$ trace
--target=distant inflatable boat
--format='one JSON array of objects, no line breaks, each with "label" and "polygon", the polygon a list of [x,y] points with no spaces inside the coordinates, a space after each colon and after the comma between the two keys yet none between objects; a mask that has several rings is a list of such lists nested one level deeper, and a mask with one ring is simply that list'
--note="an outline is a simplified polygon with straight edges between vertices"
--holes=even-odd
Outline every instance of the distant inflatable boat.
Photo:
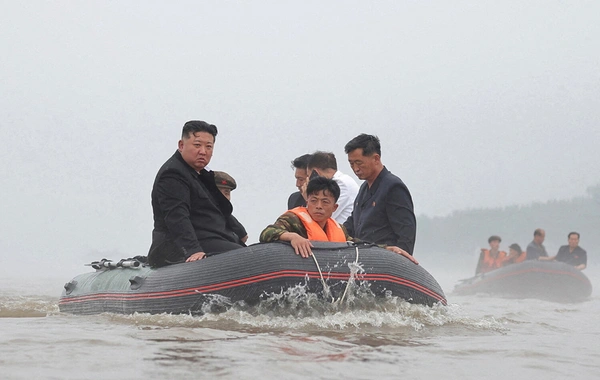
[{"label": "distant inflatable boat", "polygon": [[216,297],[229,303],[242,302],[248,305],[256,304],[274,294],[279,294],[292,287],[303,285],[307,292],[315,293],[324,299],[342,300],[349,288],[349,282],[365,285],[375,297],[397,296],[415,304],[432,305],[439,303],[446,305],[446,299],[443,291],[435,279],[421,265],[416,265],[403,256],[375,246],[356,246],[350,243],[313,242],[315,259],[298,257],[290,245],[281,243],[258,244],[209,257],[202,260],[154,269],[134,261],[114,263],[105,261],[95,263],[96,271],[79,275],[65,285],[59,301],[60,312],[79,314],[94,314],[106,312],[127,314],[142,313],[203,314]]},{"label": "distant inflatable boat", "polygon": [[453,293],[459,295],[467,295],[482,293],[513,298],[532,298],[560,302],[580,302],[589,298],[592,292],[592,286],[590,281],[584,273],[570,265],[561,262],[529,260],[517,264],[513,264],[461,281],[455,288]]}]

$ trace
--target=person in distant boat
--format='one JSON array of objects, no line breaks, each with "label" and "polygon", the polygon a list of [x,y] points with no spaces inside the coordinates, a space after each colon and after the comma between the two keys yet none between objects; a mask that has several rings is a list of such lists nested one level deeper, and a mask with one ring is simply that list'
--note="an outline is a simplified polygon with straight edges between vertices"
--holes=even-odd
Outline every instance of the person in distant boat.
[{"label": "person in distant boat", "polygon": [[[340,189],[335,180],[322,177],[316,177],[308,182],[306,191],[308,200],[306,207],[298,207],[290,210],[280,216],[274,224],[268,226],[261,232],[260,239],[261,244],[280,240],[290,242],[296,254],[306,258],[312,255],[312,241],[320,241],[341,242],[352,241],[358,243],[364,242],[350,237],[344,226],[340,224],[332,218],[333,212],[338,208],[337,201],[340,195]],[[381,246],[381,247],[404,256],[408,258],[416,264],[419,264],[413,257],[397,246]]]},{"label": "person in distant boat", "polygon": [[148,256],[149,263],[153,266],[160,266],[180,262],[189,262],[199,260],[211,254],[229,251],[243,246],[240,239],[231,226],[232,205],[216,186],[214,175],[207,167],[212,157],[217,133],[217,127],[203,121],[189,121],[184,124],[181,138],[178,143],[178,150],[165,162],[156,175],[151,195],[154,221],[154,228],[152,234],[152,243]]},{"label": "person in distant boat", "polygon": [[552,260],[563,262],[567,264],[572,265],[577,269],[582,270],[586,268],[587,264],[587,252],[579,246],[580,234],[577,232],[572,232],[568,234],[568,245],[562,245],[556,255],[551,257],[540,257],[539,260],[546,261],[554,261]]},{"label": "person in distant boat", "polygon": [[314,171],[319,176],[332,179],[337,183],[340,189],[340,196],[337,202],[338,206],[331,217],[339,223],[344,223],[352,212],[354,201],[360,188],[353,178],[348,175],[338,171],[336,158],[334,154],[330,152],[317,151],[310,156],[307,166],[307,172],[310,177]]},{"label": "person in distant boat", "polygon": [[505,265],[518,263],[523,262],[526,258],[526,252],[522,250],[519,244],[515,243],[514,243],[509,246],[509,254],[503,264],[503,266]]},{"label": "person in distant boat", "polygon": [[488,242],[490,246],[490,249],[482,248],[476,270],[476,275],[481,273],[485,273],[501,267],[504,265],[507,256],[505,251],[499,251],[499,245],[501,241],[501,237],[494,235],[489,237]]},{"label": "person in distant boat", "polygon": [[349,164],[357,177],[364,181],[355,200],[352,213],[344,224],[350,235],[362,240],[387,245],[398,246],[412,255],[416,238],[416,219],[411,195],[407,187],[401,179],[390,172],[383,164],[381,160],[381,147],[379,137],[362,133],[348,142],[345,146]]},{"label": "person in distant boat", "polygon": [[306,201],[302,193],[302,188],[308,180],[307,167],[309,157],[310,159],[310,154],[305,154],[294,159],[291,163],[294,170],[294,174],[296,181],[296,186],[298,189],[298,191],[291,194],[288,199],[288,209],[293,209],[293,208],[302,206],[302,207],[306,206]]},{"label": "person in distant boat", "polygon": [[536,260],[540,257],[548,257],[548,254],[545,247],[544,247],[543,243],[545,239],[545,230],[539,228],[534,231],[534,237],[532,241],[528,245],[526,249],[526,260]]},{"label": "person in distant boat", "polygon": [[[217,187],[226,198],[231,202],[231,191],[235,190],[237,186],[235,179],[225,172],[221,171],[214,171],[215,181]],[[248,236],[246,231],[243,225],[231,214],[231,226],[233,230],[240,238],[242,243],[246,243]]]}]

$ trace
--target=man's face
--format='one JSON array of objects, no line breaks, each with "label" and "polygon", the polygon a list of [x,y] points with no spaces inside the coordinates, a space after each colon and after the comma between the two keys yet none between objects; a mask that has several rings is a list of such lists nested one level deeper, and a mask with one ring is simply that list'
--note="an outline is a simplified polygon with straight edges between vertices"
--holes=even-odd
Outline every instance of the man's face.
[{"label": "man's face", "polygon": [[536,243],[538,244],[542,244],[544,242],[545,238],[545,231],[542,230],[540,235],[536,235],[535,238]]},{"label": "man's face", "polygon": [[492,240],[489,244],[492,250],[498,250],[500,242],[501,241],[496,240]]},{"label": "man's face", "polygon": [[197,132],[179,141],[179,150],[185,162],[197,171],[204,169],[209,163],[213,154],[214,142],[214,138],[209,132]]},{"label": "man's face", "polygon": [[579,242],[579,238],[577,234],[570,234],[568,240],[568,244],[571,249],[573,249],[577,247]]},{"label": "man's face", "polygon": [[338,206],[335,201],[334,197],[328,191],[322,190],[315,193],[308,195],[307,204],[307,208],[308,212],[312,219],[318,223],[323,223],[329,219]]},{"label": "man's face", "polygon": [[295,169],[296,187],[297,187],[300,192],[302,188],[302,187],[307,180],[308,177],[306,169],[297,168]]},{"label": "man's face", "polygon": [[377,164],[380,158],[378,154],[375,153],[369,156],[363,156],[363,148],[358,148],[348,153],[348,161],[352,169],[355,174],[360,180],[364,180],[373,179],[375,173],[377,169]]}]

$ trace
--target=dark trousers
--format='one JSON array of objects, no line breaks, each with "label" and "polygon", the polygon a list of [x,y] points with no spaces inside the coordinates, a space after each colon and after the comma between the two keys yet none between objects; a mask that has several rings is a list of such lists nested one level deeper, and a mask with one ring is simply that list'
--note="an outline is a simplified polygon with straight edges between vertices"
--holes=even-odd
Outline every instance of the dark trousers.
[{"label": "dark trousers", "polygon": [[[179,263],[183,263],[187,259],[181,248],[176,245],[172,240],[166,240],[161,243],[152,247],[148,255],[148,262],[153,267],[159,267]],[[199,241],[204,250],[206,257],[240,248],[243,246],[224,239],[214,238],[207,238]],[[197,253],[195,251],[189,254]]]},{"label": "dark trousers", "polygon": [[206,255],[209,256],[233,250],[242,247],[242,245],[223,239],[213,238],[206,239],[200,240],[200,243],[203,248]]}]

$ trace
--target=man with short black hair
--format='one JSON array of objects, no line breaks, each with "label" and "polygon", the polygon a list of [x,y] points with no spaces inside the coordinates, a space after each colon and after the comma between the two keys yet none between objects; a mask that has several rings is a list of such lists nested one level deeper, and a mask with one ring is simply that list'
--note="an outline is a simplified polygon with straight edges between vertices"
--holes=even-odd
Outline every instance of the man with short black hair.
[{"label": "man with short black hair", "polygon": [[587,252],[579,246],[580,234],[577,232],[570,232],[568,235],[568,245],[561,246],[557,254],[551,257],[540,257],[539,260],[546,261],[554,261],[552,260],[563,262],[567,264],[572,265],[577,269],[582,270],[586,268],[587,264]]},{"label": "man with short black hair", "polygon": [[292,160],[291,165],[294,170],[294,174],[296,181],[296,186],[298,189],[298,191],[291,194],[288,199],[288,209],[292,209],[296,207],[305,206],[306,202],[302,194],[302,189],[303,185],[307,182],[308,178],[307,169],[308,159],[310,158],[310,154],[305,154]]},{"label": "man with short black hair", "polygon": [[203,121],[188,121],[183,128],[181,138],[178,143],[178,149],[168,161],[158,171],[152,190],[152,204],[154,220],[154,228],[152,234],[152,243],[148,256],[151,266],[160,266],[180,262],[189,262],[202,259],[208,254],[220,253],[242,247],[242,243],[231,227],[229,218],[232,213],[232,204],[217,188],[213,172],[206,169],[212,157],[218,127]]},{"label": "man with short black hair", "polygon": [[[307,185],[307,207],[299,207],[289,210],[279,217],[275,223],[266,227],[261,233],[260,238],[261,244],[280,240],[290,242],[296,253],[305,258],[311,255],[312,241],[324,241],[339,242],[352,241],[358,243],[363,242],[349,236],[345,228],[331,217],[333,213],[338,206],[336,202],[340,194],[340,188],[334,180],[319,176],[310,180]],[[396,246],[378,245],[381,247],[404,256],[417,265],[419,263],[405,251]]]},{"label": "man with short black hair", "polygon": [[338,207],[334,212],[332,216],[338,223],[344,223],[352,213],[354,201],[359,191],[359,187],[352,177],[341,172],[337,168],[337,162],[334,154],[330,152],[317,151],[310,156],[307,166],[307,173],[310,177],[314,171],[320,176],[334,180],[338,185],[340,189],[340,195],[337,202]]},{"label": "man with short black hair", "polygon": [[539,228],[534,231],[534,237],[532,241],[528,245],[526,249],[526,260],[536,260],[540,257],[549,257],[543,243],[545,239],[545,230]]},{"label": "man with short black hair", "polygon": [[344,224],[350,235],[362,240],[381,244],[398,246],[412,255],[416,237],[416,219],[411,195],[407,187],[401,179],[390,172],[381,162],[381,146],[377,136],[361,134],[347,143],[345,147],[349,163],[356,176],[364,181],[355,200],[353,210],[351,215]]}]

